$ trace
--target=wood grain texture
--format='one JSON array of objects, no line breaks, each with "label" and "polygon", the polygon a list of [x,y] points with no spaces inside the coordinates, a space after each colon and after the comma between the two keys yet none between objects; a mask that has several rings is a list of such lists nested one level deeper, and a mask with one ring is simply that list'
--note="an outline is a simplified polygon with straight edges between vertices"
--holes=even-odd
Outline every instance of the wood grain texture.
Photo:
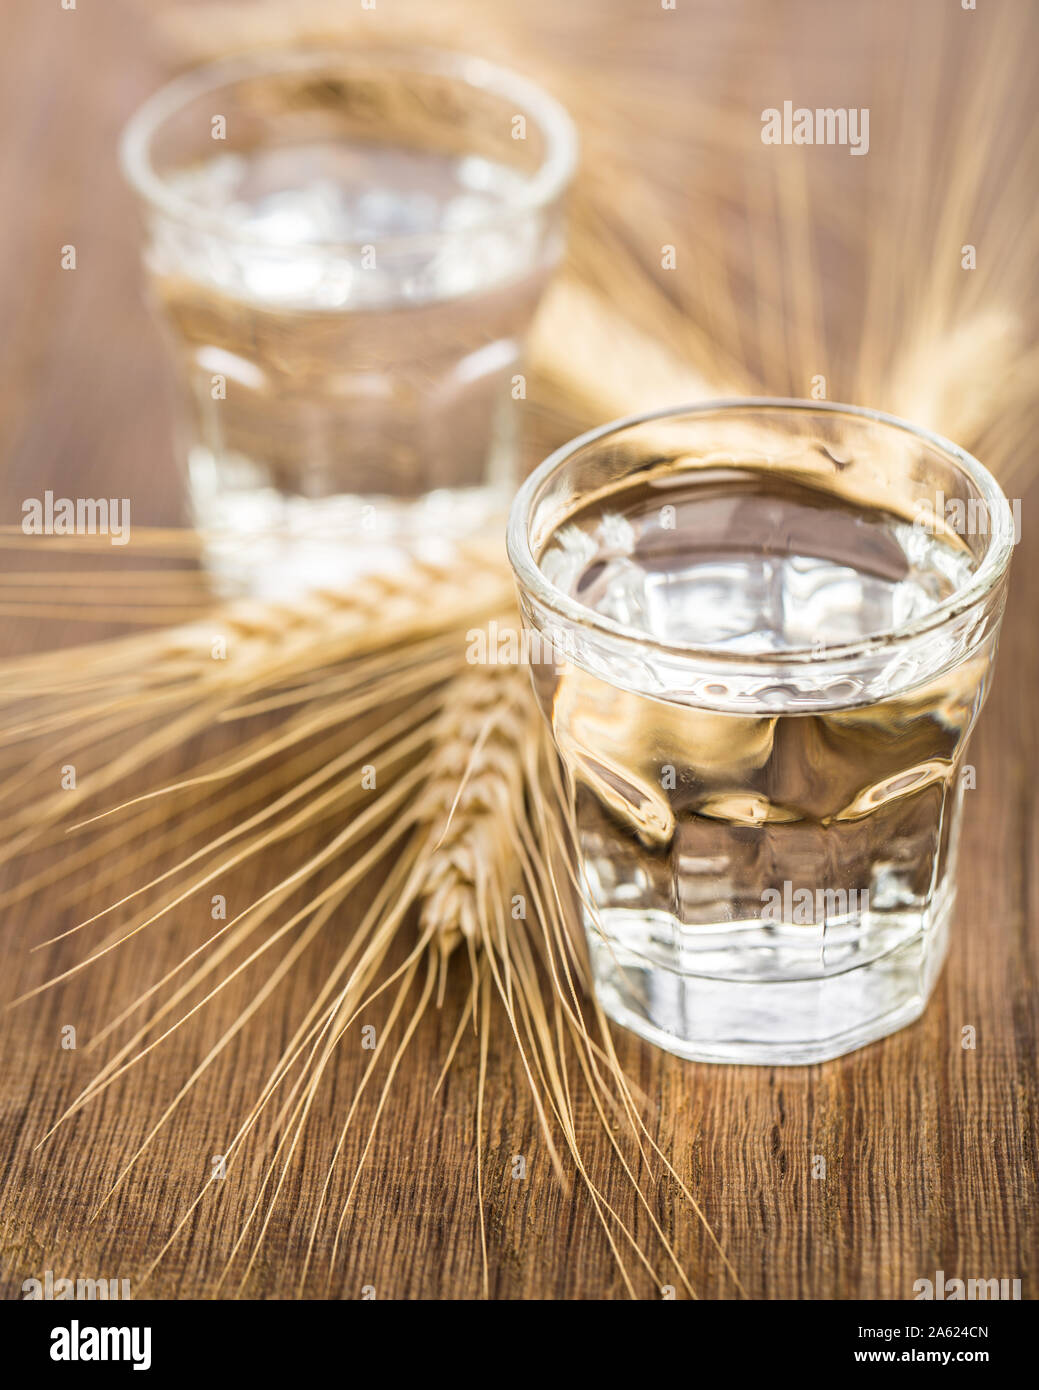
[{"label": "wood grain texture", "polygon": [[[893,1037],[826,1066],[779,1069],[687,1065],[618,1034],[621,1059],[651,1105],[651,1124],[674,1136],[676,1161],[753,1298],[906,1298],[921,1276],[1021,1277],[1026,1298],[1039,1288],[1036,1083],[1039,995],[1037,798],[1039,650],[1035,619],[1039,574],[1034,545],[1019,547],[994,690],[971,749],[978,785],[967,797],[959,905],[951,959],[923,1020]],[[160,341],[141,303],[133,206],[115,168],[115,134],[127,114],[165,75],[169,63],[140,5],[85,3],[75,13],[21,0],[5,6],[5,42],[0,52],[0,265],[0,498],[3,523],[18,521],[20,500],[50,486],[67,494],[133,496],[135,520],[178,520],[181,497],[170,446],[172,397]],[[85,1046],[115,1009],[177,962],[208,925],[186,911],[60,988],[0,1016],[0,1293],[15,1298],[29,1276],[139,1277],[197,1191],[260,1086],[364,902],[359,894],[320,950],[277,991],[259,1026],[242,1031],[95,1221],[90,1215],[152,1123],[248,996],[243,984],[34,1152],[34,1144],[96,1067]],[[469,1298],[480,1294],[475,1135],[476,1048],[466,1041],[442,1090],[432,1095],[466,985],[459,973],[443,1009],[425,1018],[388,1104],[347,1219],[330,1293],[350,1299],[372,1284],[381,1298]],[[515,1049],[499,1016],[492,1044],[483,1143],[492,1298],[615,1298],[624,1292],[605,1239],[579,1189],[567,1195],[552,1174]],[[311,1127],[245,1291],[260,1298],[294,1296],[314,1203],[339,1126],[367,1058],[347,1049],[317,1101]],[[198,1212],[143,1292],[157,1297],[211,1297],[256,1188],[248,1167]],[[59,893],[44,891],[0,921],[3,999],[82,959],[79,939],[30,954],[30,947],[75,924],[76,911]],[[702,1295],[729,1298],[734,1289],[708,1239],[662,1182],[656,1208]],[[628,1195],[589,1109],[583,1116],[595,1178],[641,1234],[647,1223]],[[363,1146],[375,1100],[365,1102],[331,1195],[337,1210]],[[103,863],[81,877],[82,901],[104,906]],[[71,241],[80,253],[76,274],[60,272],[59,247]],[[49,638],[70,644],[88,634],[56,625]],[[62,1051],[60,1029],[73,1023],[81,1046]],[[528,1178],[511,1177],[515,1154],[527,1156]],[[1026,519],[1039,508],[1039,487],[1023,497]],[[960,1046],[965,1024],[978,1030],[975,1050]],[[812,1179],[813,1155],[826,1158],[826,1178]],[[655,1296],[652,1280],[638,1276],[639,1294]]]}]

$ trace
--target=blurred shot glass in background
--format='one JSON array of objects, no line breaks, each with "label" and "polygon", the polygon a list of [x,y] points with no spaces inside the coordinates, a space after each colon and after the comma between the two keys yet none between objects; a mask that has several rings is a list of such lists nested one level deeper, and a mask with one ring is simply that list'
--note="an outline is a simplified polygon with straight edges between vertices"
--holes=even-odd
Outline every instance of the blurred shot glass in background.
[{"label": "blurred shot glass in background", "polygon": [[562,107],[532,84],[477,58],[425,50],[269,51],[217,63],[181,76],[148,100],[127,125],[122,142],[122,165],[144,208],[146,270],[185,390],[183,440],[195,523],[205,535],[205,559],[220,587],[272,596],[347,580],[356,573],[393,564],[401,550],[440,545],[476,531],[506,509],[516,485],[515,431],[521,351],[540,296],[563,251],[562,203],[577,156],[574,127]]},{"label": "blurred shot glass in background", "polygon": [[509,548],[532,648],[534,684],[563,766],[571,805],[576,872],[595,988],[606,1011],[618,1022],[682,1057],[720,1062],[807,1063],[832,1058],[891,1032],[920,1015],[943,961],[953,900],[967,742],[988,690],[1014,538],[1008,502],[985,467],[947,441],[864,409],[791,401],[725,402],[623,421],[584,436],[549,458],[524,484],[510,513]]}]

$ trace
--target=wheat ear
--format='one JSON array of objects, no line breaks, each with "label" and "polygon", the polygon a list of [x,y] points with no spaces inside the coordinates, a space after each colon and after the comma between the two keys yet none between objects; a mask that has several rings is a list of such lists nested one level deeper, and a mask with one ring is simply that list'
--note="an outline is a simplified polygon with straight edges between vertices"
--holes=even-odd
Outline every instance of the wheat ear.
[{"label": "wheat ear", "polygon": [[[5,662],[0,714],[6,726],[0,746],[11,745],[21,764],[0,787],[0,859],[8,859],[40,844],[45,832],[54,835],[73,807],[80,807],[218,722],[231,717],[259,693],[288,700],[305,696],[316,674],[344,664],[348,671],[337,692],[342,703],[354,685],[392,676],[401,664],[411,664],[423,640],[463,628],[512,602],[513,588],[499,542],[462,545],[453,557],[440,562],[418,561],[396,574],[367,577],[345,592],[317,591],[295,601],[276,604],[242,601],[215,608],[205,618],[184,626]],[[75,798],[63,790],[27,802],[24,789],[54,764],[53,747],[57,735],[65,739],[62,761],[76,763],[80,770]],[[295,685],[302,687],[297,696],[283,693]],[[374,673],[362,660],[375,659]]]},{"label": "wheat ear", "polygon": [[[601,1125],[653,1230],[691,1297],[696,1294],[614,1133],[613,1119],[620,1115],[644,1160],[643,1134],[677,1178],[636,1114],[631,1089],[617,1061],[603,1015],[592,1009],[601,1042],[588,1027],[573,979],[583,973],[583,961],[570,936],[547,845],[560,842],[567,830],[562,791],[524,665],[477,666],[450,685],[437,727],[424,810],[438,837],[422,893],[421,932],[440,954],[442,979],[445,961],[464,943],[470,964],[472,991],[444,1071],[470,1018],[481,1036],[477,1101],[477,1171],[485,1295],[487,1271],[481,1138],[492,992],[498,996],[513,1033],[552,1162],[562,1177],[556,1141],[561,1132],[572,1163],[592,1202],[629,1294],[635,1294],[624,1256],[625,1246],[656,1281],[650,1261],[635,1235],[590,1176],[565,1072],[572,1061],[578,1062]],[[702,1221],[700,1210],[680,1181],[681,1190]],[[531,833],[532,824],[543,831],[540,839]]]}]

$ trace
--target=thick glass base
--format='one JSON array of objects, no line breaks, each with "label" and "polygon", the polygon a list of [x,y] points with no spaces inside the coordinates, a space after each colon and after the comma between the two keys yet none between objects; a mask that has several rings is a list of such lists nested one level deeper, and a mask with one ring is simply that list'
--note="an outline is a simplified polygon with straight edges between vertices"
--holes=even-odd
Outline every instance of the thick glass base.
[{"label": "thick glass base", "polygon": [[[880,924],[857,923],[853,934],[847,927],[827,928],[814,951],[814,973],[809,973],[802,927],[732,922],[695,930],[697,950],[675,950],[671,967],[661,963],[660,924],[642,916],[640,932],[633,920],[586,923],[595,989],[602,1007],[614,1021],[673,1054],[694,1061],[770,1065],[812,1064],[841,1056],[900,1029],[921,1015],[945,959],[953,900],[951,894],[925,914],[900,914]],[[760,973],[731,975],[693,973],[691,957],[701,955],[706,937],[710,945],[699,967],[715,971],[727,952],[731,961],[748,961],[748,946],[755,945]]]},{"label": "thick glass base", "polygon": [[500,525],[509,499],[504,489],[490,486],[436,490],[410,499],[373,495],[335,495],[311,498],[284,494],[270,486],[226,487],[229,469],[225,459],[218,468],[207,450],[192,450],[190,479],[194,517],[202,539],[202,563],[210,575],[214,591],[221,596],[285,600],[316,590],[340,591],[368,576],[399,573],[419,559],[443,563],[451,557],[455,543],[486,531],[492,523]]}]

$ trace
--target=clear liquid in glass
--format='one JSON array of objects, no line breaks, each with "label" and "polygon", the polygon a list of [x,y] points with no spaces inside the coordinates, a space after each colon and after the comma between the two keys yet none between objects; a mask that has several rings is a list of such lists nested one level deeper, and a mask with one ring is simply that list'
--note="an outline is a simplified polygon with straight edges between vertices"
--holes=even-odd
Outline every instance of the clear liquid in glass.
[{"label": "clear liquid in glass", "polygon": [[[592,967],[600,1000],[616,1019],[680,1055],[708,1060],[806,1062],[836,1055],[892,1031],[920,1013],[942,962],[952,902],[966,743],[986,693],[994,641],[943,666],[932,644],[926,662],[892,661],[866,700],[856,679],[832,681],[805,711],[804,693],[771,674],[737,688],[716,670],[671,691],[651,646],[578,664],[569,658],[535,668],[535,686],[550,723],[570,788]],[[858,641],[923,617],[963,584],[971,572],[971,551],[957,536],[938,538],[883,509],[751,469],[632,485],[586,504],[549,540],[539,564],[552,583],[588,608],[650,638],[730,653],[773,654],[779,671],[784,651]]]},{"label": "clear liquid in glass", "polygon": [[510,500],[516,406],[512,391],[524,337],[558,248],[548,244],[537,218],[512,215],[525,182],[519,172],[493,160],[358,141],[329,141],[220,154],[165,177],[172,192],[221,219],[220,233],[158,217],[153,226],[146,260],[194,411],[186,450],[195,522],[211,534],[208,564],[232,581],[246,572],[251,590],[265,595],[341,581],[359,568],[378,568],[383,552],[472,532]]}]

